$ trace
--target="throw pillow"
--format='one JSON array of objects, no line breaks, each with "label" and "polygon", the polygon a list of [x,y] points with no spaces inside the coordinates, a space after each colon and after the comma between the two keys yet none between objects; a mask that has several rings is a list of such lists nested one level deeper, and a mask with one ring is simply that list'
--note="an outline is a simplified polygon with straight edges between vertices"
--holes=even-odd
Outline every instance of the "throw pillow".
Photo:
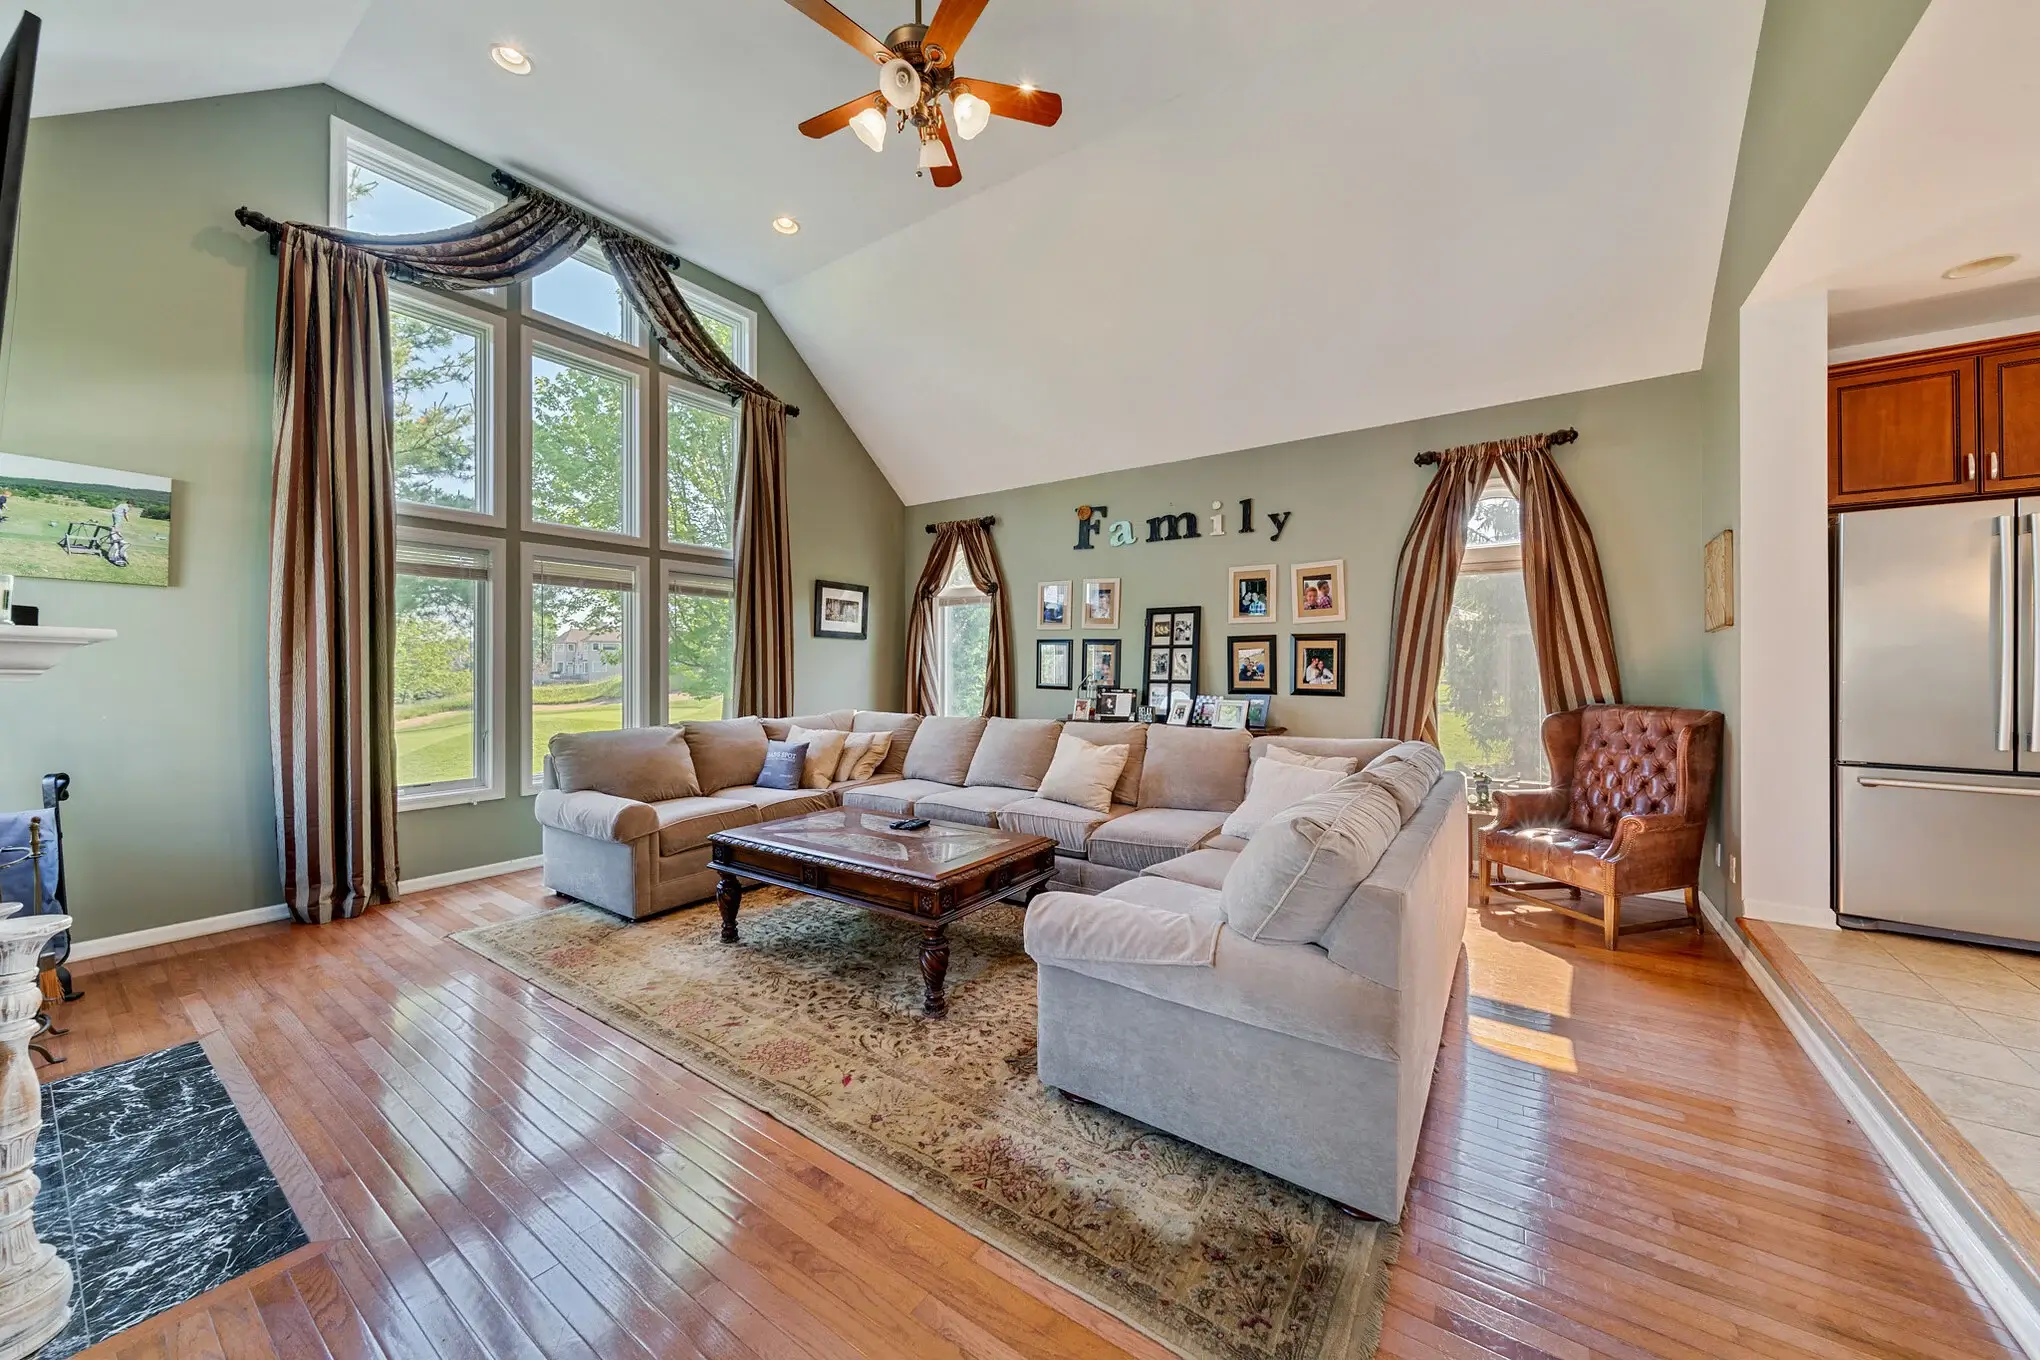
[{"label": "throw pillow", "polygon": [[963,786],[974,753],[987,724],[986,718],[929,717],[922,720],[914,734],[903,765],[903,773],[908,780],[923,780],[954,786]]},{"label": "throw pillow", "polygon": [[1227,817],[1222,827],[1222,835],[1250,838],[1273,816],[1284,809],[1326,791],[1347,776],[1336,770],[1257,760],[1245,801]]},{"label": "throw pillow", "polygon": [[804,744],[809,752],[803,784],[808,789],[827,790],[832,783],[850,732],[844,730],[830,729],[808,729],[795,725],[789,727],[785,740],[790,744]]},{"label": "throw pillow", "polygon": [[702,792],[687,742],[680,730],[670,727],[647,727],[619,731],[553,734],[548,744],[557,784],[563,792],[594,791],[645,803],[697,796]]},{"label": "throw pillow", "polygon": [[1100,813],[1110,813],[1114,788],[1132,749],[1124,744],[1109,745],[1097,744],[1066,734],[1059,737],[1054,756],[1040,784],[1038,798],[1063,803]]},{"label": "throw pillow", "polygon": [[1263,761],[1308,768],[1334,770],[1343,775],[1353,774],[1361,767],[1358,757],[1315,756],[1277,745],[1271,745],[1265,749],[1256,762],[1257,767]]},{"label": "throw pillow", "polygon": [[1399,806],[1401,820],[1405,823],[1414,817],[1430,789],[1444,773],[1444,760],[1438,749],[1426,743],[1412,741],[1402,743],[1370,762],[1361,772],[1362,776],[1389,789]]},{"label": "throw pillow", "polygon": [[847,738],[836,774],[837,780],[861,782],[872,778],[890,750],[893,735],[888,732],[853,733]]},{"label": "throw pillow", "polygon": [[808,744],[770,739],[763,768],[756,780],[756,785],[761,788],[790,791],[801,789],[809,751]]},{"label": "throw pillow", "polygon": [[1402,828],[1395,798],[1387,786],[1355,780],[1276,813],[1249,841],[1227,873],[1220,895],[1229,927],[1248,938],[1279,942],[1315,943],[1326,932],[1357,886],[1371,873]]}]

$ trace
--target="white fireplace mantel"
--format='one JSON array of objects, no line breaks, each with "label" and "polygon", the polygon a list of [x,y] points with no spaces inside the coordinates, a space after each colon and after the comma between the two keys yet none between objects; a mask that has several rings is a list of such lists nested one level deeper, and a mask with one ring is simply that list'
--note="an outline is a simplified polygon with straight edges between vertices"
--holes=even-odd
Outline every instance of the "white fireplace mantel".
[{"label": "white fireplace mantel", "polygon": [[96,628],[0,625],[0,680],[27,680],[39,676],[53,667],[71,650],[117,637],[116,629]]}]

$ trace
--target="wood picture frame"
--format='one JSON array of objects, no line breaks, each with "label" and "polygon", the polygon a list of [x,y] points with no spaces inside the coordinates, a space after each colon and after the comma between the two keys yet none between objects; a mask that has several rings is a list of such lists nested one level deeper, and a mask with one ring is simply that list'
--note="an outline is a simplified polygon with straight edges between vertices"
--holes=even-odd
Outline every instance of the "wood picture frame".
[{"label": "wood picture frame", "polygon": [[1037,630],[1069,631],[1073,628],[1073,604],[1071,596],[1071,580],[1039,582],[1037,588]]},{"label": "wood picture frame", "polygon": [[1072,667],[1074,644],[1072,639],[1037,639],[1035,685],[1036,689],[1069,690],[1074,687]]},{"label": "wood picture frame", "polygon": [[1121,585],[1119,578],[1088,578],[1083,581],[1079,616],[1081,628],[1117,629],[1120,623]]},{"label": "wood picture frame", "polygon": [[1235,635],[1227,637],[1227,694],[1273,694],[1277,684],[1277,635]]},{"label": "wood picture frame", "polygon": [[869,586],[817,579],[814,583],[812,606],[812,637],[848,640],[867,640],[869,635]]},{"label": "wood picture frame", "polygon": [[1706,543],[1704,553],[1704,632],[1714,632],[1733,627],[1735,620],[1734,530],[1726,529]]},{"label": "wood picture frame", "polygon": [[1290,694],[1296,696],[1344,697],[1345,691],[1345,655],[1346,633],[1292,634],[1291,683]]},{"label": "wood picture frame", "polygon": [[1279,600],[1279,586],[1276,566],[1270,565],[1237,567],[1228,570],[1228,622],[1234,624],[1273,624],[1277,619]]},{"label": "wood picture frame", "polygon": [[1092,689],[1119,688],[1121,641],[1117,638],[1087,638],[1082,639],[1080,675]]},{"label": "wood picture frame", "polygon": [[1343,558],[1291,565],[1291,622],[1298,625],[1344,622],[1347,617],[1345,566]]}]

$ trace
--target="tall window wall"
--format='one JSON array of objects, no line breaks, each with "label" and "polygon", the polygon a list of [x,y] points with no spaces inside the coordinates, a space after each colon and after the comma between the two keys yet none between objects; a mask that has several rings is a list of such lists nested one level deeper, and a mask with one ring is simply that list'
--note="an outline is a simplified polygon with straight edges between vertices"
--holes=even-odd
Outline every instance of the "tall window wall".
[{"label": "tall window wall", "polygon": [[1438,696],[1440,745],[1450,768],[1486,773],[1503,783],[1545,783],[1545,761],[1541,745],[1542,706],[1534,641],[1530,631],[1523,575],[1520,504],[1498,480],[1487,485],[1466,525],[1466,546],[1447,630]]},{"label": "tall window wall", "polygon": [[[583,252],[535,279],[507,288],[457,296],[391,287],[398,551],[395,713],[401,808],[474,801],[534,790],[552,734],[726,716],[732,692],[731,573],[737,414],[731,401],[684,378],[629,307],[598,252]],[[500,204],[500,195],[337,120],[334,124],[332,222],[381,235],[454,227]],[[756,314],[683,281],[681,287],[709,332],[743,370],[753,371]]]}]

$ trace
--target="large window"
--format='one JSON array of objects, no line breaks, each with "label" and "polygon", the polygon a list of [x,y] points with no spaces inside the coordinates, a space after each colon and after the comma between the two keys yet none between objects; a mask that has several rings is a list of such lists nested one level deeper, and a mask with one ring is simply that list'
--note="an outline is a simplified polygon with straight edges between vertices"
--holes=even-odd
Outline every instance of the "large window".
[{"label": "large window", "polygon": [[[731,547],[738,421],[731,401],[688,380],[631,310],[597,250],[585,250],[524,284],[463,295],[391,286],[398,555],[396,724],[401,807],[533,793],[552,734],[724,716],[732,697]],[[501,204],[502,195],[337,120],[334,124],[331,222],[371,233],[411,233],[456,227]],[[754,367],[756,314],[687,282],[681,288],[713,340],[747,373]]]},{"label": "large window", "polygon": [[937,624],[942,662],[941,712],[944,716],[977,717],[983,712],[991,630],[991,606],[989,598],[976,588],[960,551],[936,601]]},{"label": "large window", "polygon": [[1438,695],[1441,748],[1450,768],[1488,774],[1500,782],[1538,784],[1546,780],[1541,738],[1542,710],[1535,649],[1529,625],[1523,578],[1519,503],[1498,483],[1491,483],[1484,491],[1466,525],[1466,547],[1447,629]]}]

